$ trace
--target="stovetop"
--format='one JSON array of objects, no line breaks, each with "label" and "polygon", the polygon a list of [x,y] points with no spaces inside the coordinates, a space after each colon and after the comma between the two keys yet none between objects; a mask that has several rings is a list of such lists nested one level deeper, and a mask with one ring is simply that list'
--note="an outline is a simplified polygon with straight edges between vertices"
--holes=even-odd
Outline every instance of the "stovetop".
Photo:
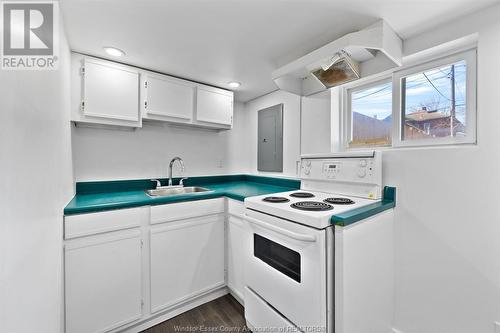
[{"label": "stovetop", "polygon": [[[377,202],[377,200],[347,196],[336,193],[329,193],[314,191],[297,190],[281,193],[276,193],[271,196],[267,195],[251,197],[245,199],[245,207],[251,209],[316,228],[325,228],[331,225],[330,220],[333,215],[341,213]],[[293,196],[297,193],[308,193],[311,195],[305,195]],[[271,201],[263,199],[270,197],[274,199]]]}]

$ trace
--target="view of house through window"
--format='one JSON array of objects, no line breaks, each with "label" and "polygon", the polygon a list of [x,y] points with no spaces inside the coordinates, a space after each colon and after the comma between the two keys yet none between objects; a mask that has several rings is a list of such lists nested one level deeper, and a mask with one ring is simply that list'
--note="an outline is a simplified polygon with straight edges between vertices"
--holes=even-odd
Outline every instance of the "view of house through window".
[{"label": "view of house through window", "polygon": [[411,75],[401,79],[402,107],[402,113],[404,125],[402,139],[407,140],[450,137],[465,137],[466,121],[466,61],[461,61],[446,66]]},{"label": "view of house through window", "polygon": [[349,146],[354,148],[358,147],[375,146],[386,146],[391,144],[392,112],[392,82],[384,82],[368,87],[353,91],[350,94],[351,117],[352,129],[351,139]]},{"label": "view of house through window", "polygon": [[[466,144],[475,142],[476,64],[476,50],[471,50],[396,71],[377,81],[360,84],[354,83],[346,86],[343,95],[346,99],[343,104],[345,115],[343,144],[344,148],[368,148],[384,146],[420,146],[450,144]],[[393,99],[398,102],[393,106]]]}]

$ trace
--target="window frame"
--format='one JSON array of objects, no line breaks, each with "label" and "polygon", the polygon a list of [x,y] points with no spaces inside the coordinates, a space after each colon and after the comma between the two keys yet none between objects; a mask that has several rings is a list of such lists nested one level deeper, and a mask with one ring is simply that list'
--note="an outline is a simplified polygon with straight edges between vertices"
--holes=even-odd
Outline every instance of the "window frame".
[{"label": "window frame", "polygon": [[[426,146],[447,145],[472,144],[476,143],[476,125],[477,71],[477,48],[465,51],[420,64],[394,72],[392,76],[393,80],[393,136],[392,147]],[[465,131],[466,135],[463,137],[449,137],[426,139],[418,139],[404,140],[404,121],[402,99],[402,89],[401,80],[406,77],[441,67],[459,62],[464,60],[466,63],[466,120]]]},{"label": "window frame", "polygon": [[[352,104],[351,97],[353,92],[368,89],[381,84],[388,83],[392,83],[392,79],[391,74],[383,74],[383,73],[373,77],[368,80],[363,80],[360,84],[359,82],[348,84],[343,87],[342,98],[342,124],[343,130],[341,131],[342,139],[342,148],[344,151],[349,150],[383,149],[391,148],[392,144],[394,124],[391,129],[391,143],[384,145],[375,145],[355,147],[350,147],[350,143],[352,140],[353,131],[352,112]],[[392,111],[392,116],[394,112]]]},{"label": "window frame", "polygon": [[[470,48],[440,57],[407,66],[386,71],[341,86],[340,108],[341,112],[340,131],[341,151],[355,151],[371,149],[382,150],[386,149],[412,147],[425,147],[476,144],[477,140],[477,47]],[[465,60],[467,68],[466,73],[466,135],[462,137],[448,137],[416,140],[418,139],[403,140],[404,131],[401,83],[402,78],[458,62]],[[351,98],[352,92],[369,88],[392,80],[392,118],[391,141],[389,145],[353,147],[349,146],[352,136],[353,125],[352,120]]]}]

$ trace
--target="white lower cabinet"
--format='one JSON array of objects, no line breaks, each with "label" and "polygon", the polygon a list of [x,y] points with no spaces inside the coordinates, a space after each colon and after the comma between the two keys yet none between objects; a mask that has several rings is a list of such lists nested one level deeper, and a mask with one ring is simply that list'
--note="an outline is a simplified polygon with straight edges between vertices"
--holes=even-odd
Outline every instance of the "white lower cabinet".
[{"label": "white lower cabinet", "polygon": [[247,254],[250,247],[251,235],[243,218],[243,213],[244,207],[243,203],[228,199],[228,209],[227,232],[227,284],[232,293],[239,301],[243,303],[245,294],[244,289],[245,285],[244,280],[244,272]]},{"label": "white lower cabinet", "polygon": [[151,301],[151,312],[157,312],[222,286],[225,284],[224,271],[224,214],[208,216],[177,221],[151,227],[150,249]]},{"label": "white lower cabinet", "polygon": [[77,239],[65,243],[65,280],[66,332],[77,333],[105,332],[139,319],[142,315],[142,284],[141,231],[137,228],[128,230]]},{"label": "white lower cabinet", "polygon": [[179,313],[179,307],[185,311],[200,304],[201,299],[209,301],[226,293],[225,285],[242,303],[244,295],[244,281],[243,276],[246,252],[249,246],[250,235],[243,218],[244,207],[242,202],[224,198],[202,200],[67,216],[64,220],[65,321],[66,333],[96,333],[142,330],[159,318],[166,320]]}]

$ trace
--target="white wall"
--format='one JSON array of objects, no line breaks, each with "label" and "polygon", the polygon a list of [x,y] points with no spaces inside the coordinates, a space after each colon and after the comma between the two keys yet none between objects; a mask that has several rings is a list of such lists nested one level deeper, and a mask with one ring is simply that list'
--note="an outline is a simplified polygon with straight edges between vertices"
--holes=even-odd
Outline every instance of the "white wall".
[{"label": "white wall", "polygon": [[[293,177],[297,177],[297,162],[300,161],[300,97],[291,93],[283,91],[275,91],[275,92],[265,95],[257,99],[247,102],[243,111],[236,117],[235,122],[241,123],[238,126],[243,132],[240,143],[229,150],[229,156],[234,162],[233,155],[245,162],[240,165],[245,166],[244,172],[266,175],[273,175]],[[261,172],[257,171],[257,133],[258,111],[265,108],[275,105],[280,103],[284,103],[283,114],[283,173]],[[242,156],[237,150],[244,149],[246,156]],[[238,160],[232,164],[240,163]]]},{"label": "white wall", "polygon": [[[146,123],[142,128],[134,131],[96,128],[73,128],[72,132],[73,148],[73,159],[76,181],[127,179],[152,178],[167,177],[168,164],[173,157],[179,156],[184,160],[186,168],[184,175],[188,176],[221,174],[227,172],[227,131],[218,132],[206,129],[173,127]],[[174,177],[180,175],[177,162],[174,168]]]},{"label": "white wall", "polygon": [[301,154],[311,154],[329,152],[332,148],[332,129],[331,125],[332,121],[331,112],[331,98],[332,94],[330,90],[329,90],[301,98]]},{"label": "white wall", "polygon": [[62,332],[62,244],[63,208],[70,199],[73,190],[72,175],[69,112],[69,50],[61,25],[61,50],[59,71],[0,71],[0,123],[2,127],[0,131],[0,298],[0,332],[30,333],[34,332],[47,333]]},{"label": "white wall", "polygon": [[[500,211],[498,203],[500,152],[500,132],[497,127],[500,122],[498,79],[500,75],[498,63],[500,56],[500,6],[497,5],[405,41],[405,56],[478,32],[478,99],[477,120],[478,144],[473,146],[426,148],[390,149],[384,152],[384,183],[398,187],[395,229],[395,279],[396,297],[395,328],[402,333],[494,333],[494,321],[500,322]],[[299,155],[299,126],[295,117],[300,105],[300,98],[281,90],[246,103],[245,108],[244,129],[247,134],[241,146],[249,147],[249,171],[256,172],[256,110],[278,103],[285,103],[285,110],[292,110],[292,121],[285,122],[285,174],[294,175],[294,161]]]},{"label": "white wall", "polygon": [[498,196],[500,155],[498,126],[500,119],[498,104],[498,88],[500,49],[500,5],[412,38],[404,43],[406,52],[413,52],[457,38],[470,33],[479,32],[478,51],[478,71],[477,146],[452,148],[390,150],[384,153],[385,182],[398,187],[398,200],[396,212],[396,302],[395,325],[402,333],[490,333],[494,332],[494,321],[500,321],[500,211],[498,207]]},{"label": "white wall", "polygon": [[244,103],[239,102],[234,103],[233,125],[233,129],[224,133],[225,139],[227,143],[227,149],[226,153],[227,159],[227,172],[232,173],[246,173],[250,172],[250,147],[248,146],[249,142],[247,131],[250,128],[247,123],[247,114]]}]

